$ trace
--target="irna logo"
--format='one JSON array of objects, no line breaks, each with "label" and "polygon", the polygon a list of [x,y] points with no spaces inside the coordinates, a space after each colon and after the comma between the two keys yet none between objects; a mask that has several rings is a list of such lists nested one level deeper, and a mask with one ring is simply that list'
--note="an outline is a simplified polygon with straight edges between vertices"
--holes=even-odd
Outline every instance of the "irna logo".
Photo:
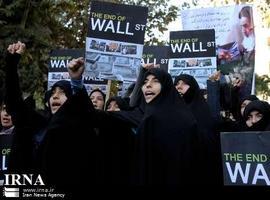
[{"label": "irna logo", "polygon": [[19,197],[19,188],[8,188],[4,187],[3,190],[3,196],[6,197]]},{"label": "irna logo", "polygon": [[5,178],[4,185],[7,186],[15,186],[36,185],[45,185],[41,177],[41,175],[25,174],[5,174]]}]

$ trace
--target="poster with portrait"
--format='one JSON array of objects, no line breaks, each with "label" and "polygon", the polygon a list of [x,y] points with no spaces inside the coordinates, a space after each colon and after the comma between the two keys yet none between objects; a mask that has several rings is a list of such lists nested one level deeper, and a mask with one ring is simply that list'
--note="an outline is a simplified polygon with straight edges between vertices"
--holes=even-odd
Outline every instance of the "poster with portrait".
[{"label": "poster with portrait", "polygon": [[255,58],[255,32],[253,18],[253,10],[251,5],[241,4],[243,5],[228,6],[224,7],[206,8],[190,10],[185,10],[181,12],[181,17],[182,25],[184,30],[194,30],[207,29],[211,28],[215,29],[216,44],[218,63],[218,68],[222,73],[222,79],[225,83],[239,88],[239,94],[241,98],[251,93],[254,87],[253,82]]},{"label": "poster with portrait", "polygon": [[[85,52],[84,49],[56,49],[51,51],[49,63],[48,78],[48,89],[50,89],[52,85],[56,82],[60,80],[70,80],[69,74],[67,68],[68,63],[74,58],[83,57],[85,56]],[[89,94],[92,90],[93,90],[98,88],[106,94],[108,89],[108,80],[99,78],[97,77],[92,77],[86,76],[84,71],[83,78],[83,82],[86,89]],[[119,95],[122,95],[122,82],[118,80],[119,88]]]},{"label": "poster with portrait", "polygon": [[142,64],[154,63],[154,65],[158,65],[160,68],[166,70],[164,71],[168,71],[169,52],[169,46],[144,46],[142,60]]},{"label": "poster with portrait", "polygon": [[[144,36],[147,18],[148,9],[144,7],[130,5],[112,4],[114,3],[92,1],[91,6],[86,42],[86,54],[85,52],[86,63],[85,76],[107,79],[125,81],[135,81],[138,75],[143,52]],[[136,17],[134,17],[134,13],[136,13]]]},{"label": "poster with portrait", "polygon": [[223,164],[223,169],[224,185],[235,185],[248,186],[257,185],[270,186],[270,132],[221,132],[221,149]]},{"label": "poster with portrait", "polygon": [[207,80],[210,75],[216,71],[216,66],[215,33],[213,29],[208,30],[186,31],[178,31],[170,32],[170,37],[169,66],[169,72],[172,76],[174,78],[181,74],[188,74],[194,77],[198,83],[201,89],[207,89]]}]

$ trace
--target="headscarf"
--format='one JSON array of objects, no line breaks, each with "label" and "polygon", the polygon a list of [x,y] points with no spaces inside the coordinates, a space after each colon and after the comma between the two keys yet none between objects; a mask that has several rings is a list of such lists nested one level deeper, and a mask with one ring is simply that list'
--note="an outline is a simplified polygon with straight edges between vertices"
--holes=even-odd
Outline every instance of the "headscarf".
[{"label": "headscarf", "polygon": [[219,154],[218,149],[219,151],[218,144],[219,140],[217,130],[217,126],[211,114],[209,106],[203,96],[203,92],[201,91],[197,82],[193,76],[186,74],[182,74],[176,77],[174,84],[176,85],[180,79],[185,83],[190,86],[186,92],[182,97],[187,105],[190,109],[197,122],[198,130],[198,136],[200,149],[201,159],[200,164],[201,162],[201,170],[203,171],[201,175],[203,175],[202,179],[206,179],[204,183],[214,184],[217,182],[219,177],[215,176],[219,173],[218,170],[219,170],[214,160],[218,159]]},{"label": "headscarf", "polygon": [[103,93],[100,89],[96,88],[97,89],[92,90],[89,95],[90,98],[91,96],[94,92],[98,92],[102,95],[103,99],[104,103],[105,102],[106,94]]},{"label": "headscarf", "polygon": [[145,113],[147,114],[151,114],[152,107],[156,107],[158,105],[161,110],[161,107],[167,107],[171,104],[179,104],[183,105],[184,103],[184,101],[179,96],[173,85],[173,82],[171,77],[170,74],[159,68],[153,68],[155,69],[151,69],[144,74],[143,83],[147,76],[151,75],[155,76],[156,79],[158,79],[161,85],[161,90],[159,94],[149,103],[145,106],[146,108]]},{"label": "headscarf", "polygon": [[57,87],[61,88],[64,92],[67,98],[70,98],[72,95],[72,90],[70,82],[66,80],[62,80],[58,81],[52,86],[51,91],[52,91]]},{"label": "headscarf", "polygon": [[143,185],[151,185],[156,184],[168,186],[183,184],[188,184],[188,177],[189,171],[192,171],[192,162],[194,161],[197,145],[195,145],[197,137],[196,121],[182,99],[174,88],[171,76],[166,72],[161,69],[156,68],[148,70],[144,76],[144,81],[150,74],[160,81],[161,87],[161,92],[150,102],[145,104],[145,111],[144,116],[137,130],[139,154],[138,163],[139,175],[135,176],[140,178],[139,183]]},{"label": "headscarf", "polygon": [[105,108],[106,111],[108,108],[108,107],[112,101],[115,101],[118,106],[120,110],[128,110],[130,109],[129,104],[127,100],[127,99],[117,96],[115,97],[111,97],[111,98],[107,100]]},{"label": "headscarf", "polygon": [[175,78],[174,85],[178,85],[176,84],[181,80],[186,83],[186,84],[190,86],[190,87],[183,96],[184,99],[187,104],[192,103],[190,102],[194,101],[194,98],[199,98],[201,92],[198,84],[194,77],[190,75],[186,74],[181,74]]},{"label": "headscarf", "polygon": [[268,103],[264,101],[256,100],[254,101],[253,101],[247,105],[244,111],[244,118],[247,122],[249,116],[252,111],[258,111],[259,113],[263,115],[262,119],[261,119],[250,127],[247,128],[248,131],[265,131],[269,125],[270,113],[270,108]]}]

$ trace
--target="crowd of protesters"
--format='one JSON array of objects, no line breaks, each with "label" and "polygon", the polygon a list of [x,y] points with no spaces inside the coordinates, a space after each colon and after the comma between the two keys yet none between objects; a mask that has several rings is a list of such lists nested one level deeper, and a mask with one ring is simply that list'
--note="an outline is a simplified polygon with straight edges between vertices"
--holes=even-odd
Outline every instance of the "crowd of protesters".
[{"label": "crowd of protesters", "polygon": [[87,181],[90,186],[156,186],[173,187],[181,185],[198,185],[203,184],[222,185],[222,166],[219,139],[219,132],[224,131],[265,131],[270,130],[270,108],[268,103],[260,100],[254,95],[247,96],[234,102],[235,107],[233,119],[220,115],[221,99],[219,80],[215,79],[208,80],[208,95],[207,102],[194,77],[184,74],[175,78],[174,83],[170,74],[152,65],[144,65],[129,97],[124,98],[116,96],[105,102],[105,95],[102,91],[97,89],[88,94],[82,82],[82,75],[84,71],[84,58],[77,58],[69,62],[68,69],[71,81],[62,80],[55,83],[46,94],[47,109],[41,112],[22,98],[17,70],[20,59],[25,49],[25,44],[18,42],[7,47],[6,65],[5,94],[1,107],[1,124],[0,139],[4,140],[4,135],[12,135],[12,139],[7,142],[11,149],[7,170],[11,173],[20,173],[41,174],[45,183],[75,194],[74,185]]}]

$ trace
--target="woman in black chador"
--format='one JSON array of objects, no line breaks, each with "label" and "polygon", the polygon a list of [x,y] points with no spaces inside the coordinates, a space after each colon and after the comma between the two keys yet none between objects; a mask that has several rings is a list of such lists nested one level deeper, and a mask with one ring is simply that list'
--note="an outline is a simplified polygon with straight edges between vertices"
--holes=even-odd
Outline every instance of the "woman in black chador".
[{"label": "woman in black chador", "polygon": [[186,74],[182,74],[175,78],[174,83],[175,87],[186,103],[190,109],[196,120],[198,125],[198,131],[199,143],[201,150],[200,149],[201,167],[202,173],[201,181],[202,183],[215,184],[221,181],[221,177],[218,178],[218,174],[221,174],[221,164],[219,156],[218,136],[215,123],[210,111],[208,104],[204,98],[202,93],[197,82],[193,76]]},{"label": "woman in black chador", "polygon": [[175,78],[174,84],[177,90],[183,98],[185,102],[191,110],[193,114],[197,121],[199,130],[202,130],[203,134],[208,134],[204,136],[207,137],[211,140],[215,141],[214,134],[210,135],[209,130],[213,130],[214,126],[214,125],[210,111],[209,107],[206,101],[203,96],[202,91],[201,91],[197,82],[193,76],[185,74],[182,74]]},{"label": "woman in black chador", "polygon": [[86,90],[82,87],[78,87],[74,84],[81,75],[79,72],[69,70],[69,74],[71,78],[71,82],[63,80],[56,82],[52,87],[49,99],[50,117],[47,119],[37,113],[23,102],[19,85],[19,79],[17,69],[19,61],[25,47],[23,43],[19,42],[15,44],[9,45],[6,66],[6,105],[16,128],[13,145],[10,158],[10,173],[40,174],[46,186],[52,186],[59,191],[63,189],[66,196],[77,194],[76,192],[81,192],[86,179],[89,185],[95,184],[96,172],[95,146],[96,136],[93,129],[93,124],[89,123],[89,113],[95,110],[89,99]]},{"label": "woman in black chador", "polygon": [[191,181],[195,180],[191,177],[196,173],[193,169],[193,165],[196,158],[196,153],[197,131],[196,122],[193,116],[183,101],[179,96],[173,85],[171,76],[166,72],[160,69],[154,68],[146,72],[143,79],[142,91],[146,105],[145,106],[145,112],[142,121],[139,126],[137,132],[139,139],[138,165],[139,173],[139,183],[142,185],[160,185],[169,186],[187,184]]},{"label": "woman in black chador", "polygon": [[[136,128],[140,122],[144,111],[139,107],[129,110],[128,103],[125,109],[125,107],[120,106],[120,111],[113,111],[107,112],[97,108],[95,105],[95,101],[91,100],[85,96],[82,102],[87,102],[91,104],[91,108],[95,108],[97,109],[85,109],[88,115],[84,117],[86,121],[85,125],[92,127],[93,125],[97,131],[95,132],[97,137],[96,142],[94,146],[96,151],[96,164],[97,168],[95,176],[97,180],[96,185],[99,187],[106,187],[112,188],[116,186],[127,187],[133,185],[133,176],[131,173],[133,168],[134,158],[135,138]],[[81,57],[70,61],[68,65],[68,69],[73,69],[77,71],[76,69],[84,69],[84,62]],[[83,88],[82,75],[82,71],[78,80],[76,77],[76,82],[73,83],[79,88]],[[89,135],[89,132],[85,133]]]},{"label": "woman in black chador", "polygon": [[247,105],[244,111],[244,118],[246,121],[246,130],[244,131],[269,131],[270,129],[270,107],[268,103],[264,101],[256,100],[254,101],[253,101]]},{"label": "woman in black chador", "polygon": [[248,124],[247,126],[246,121],[244,117],[244,111],[247,105],[252,102],[256,100],[260,100],[254,95],[249,95],[241,99],[239,104],[238,105],[236,112],[236,121],[231,121],[233,120],[223,122],[221,127],[224,132],[229,131],[233,131],[231,132],[238,131],[246,131],[244,130],[248,129]]}]

